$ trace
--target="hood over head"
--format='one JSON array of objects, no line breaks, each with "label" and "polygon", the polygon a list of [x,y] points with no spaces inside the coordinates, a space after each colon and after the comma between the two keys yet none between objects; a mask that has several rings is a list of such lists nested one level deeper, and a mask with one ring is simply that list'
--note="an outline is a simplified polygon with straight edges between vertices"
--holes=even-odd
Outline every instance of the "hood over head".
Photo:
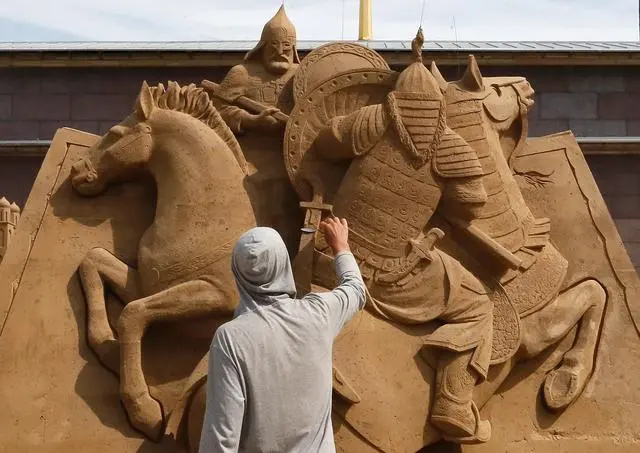
[{"label": "hood over head", "polygon": [[292,269],[287,249],[281,237],[274,229],[265,227],[258,227],[250,230],[241,236],[234,247],[232,258],[232,269],[240,296],[240,301],[233,317],[273,304],[281,300],[295,298],[296,290]]}]

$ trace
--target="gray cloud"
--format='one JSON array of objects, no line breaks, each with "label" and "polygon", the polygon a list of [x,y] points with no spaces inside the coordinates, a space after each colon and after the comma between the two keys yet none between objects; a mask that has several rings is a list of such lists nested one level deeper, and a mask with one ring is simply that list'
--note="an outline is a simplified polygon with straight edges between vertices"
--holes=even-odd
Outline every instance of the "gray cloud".
[{"label": "gray cloud", "polygon": [[[69,40],[119,40],[126,41],[149,40],[161,41],[182,40],[252,40],[258,38],[263,24],[279,7],[281,0],[185,0],[160,6],[158,0],[55,0],[1,0],[0,8],[0,39],[10,41]],[[451,40],[456,36],[462,40],[638,40],[638,4],[636,0],[610,0],[606,2],[591,0],[428,0],[423,23],[426,39]],[[358,0],[286,0],[288,14],[297,26],[299,39],[332,40],[342,38],[356,39],[358,27]],[[423,0],[373,0],[374,39],[411,39],[418,24]],[[455,18],[456,28],[452,27]]]}]

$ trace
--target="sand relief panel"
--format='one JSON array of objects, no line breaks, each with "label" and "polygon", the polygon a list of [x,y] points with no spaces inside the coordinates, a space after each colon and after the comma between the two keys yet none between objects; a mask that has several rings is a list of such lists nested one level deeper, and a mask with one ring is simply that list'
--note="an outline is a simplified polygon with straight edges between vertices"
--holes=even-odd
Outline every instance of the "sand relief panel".
[{"label": "sand relief panel", "polygon": [[[300,293],[333,286],[331,255],[316,227],[325,214],[349,219],[351,245],[368,287],[367,305],[337,339],[334,354],[334,421],[337,449],[346,452],[444,451],[443,439],[466,449],[518,451],[514,439],[533,433],[531,451],[550,451],[543,428],[555,427],[571,441],[585,433],[614,428],[595,425],[576,411],[601,409],[622,434],[635,432],[633,403],[615,411],[615,401],[637,401],[640,389],[612,384],[609,378],[625,362],[631,370],[639,366],[635,347],[617,348],[615,331],[628,342],[637,342],[636,316],[637,278],[574,137],[568,133],[528,140],[526,116],[534,101],[534,90],[522,77],[484,77],[472,56],[460,81],[445,81],[435,63],[427,67],[421,59],[422,32],[413,41],[414,62],[401,72],[392,71],[377,53],[355,44],[335,43],[320,47],[299,62],[295,30],[282,8],[264,29],[260,43],[218,84],[205,80],[199,85],[142,85],[131,114],[102,137],[69,130],[59,131],[27,204],[15,245],[0,269],[0,305],[4,314],[0,356],[16,364],[14,371],[0,375],[9,409],[5,422],[18,419],[15,430],[2,434],[0,451],[30,450],[63,451],[71,445],[98,445],[96,451],[196,451],[205,400],[206,348],[216,326],[231,318],[237,297],[228,262],[235,238],[256,224],[278,228],[290,249]],[[59,365],[36,377],[34,390],[19,382],[48,357],[60,357]],[[36,310],[35,326],[21,334],[19,326]],[[98,428],[91,434],[76,432],[83,425]],[[20,350],[41,351],[25,360]],[[611,439],[603,432],[602,452]],[[528,401],[530,412],[513,401]],[[37,397],[36,408],[23,404]]]}]

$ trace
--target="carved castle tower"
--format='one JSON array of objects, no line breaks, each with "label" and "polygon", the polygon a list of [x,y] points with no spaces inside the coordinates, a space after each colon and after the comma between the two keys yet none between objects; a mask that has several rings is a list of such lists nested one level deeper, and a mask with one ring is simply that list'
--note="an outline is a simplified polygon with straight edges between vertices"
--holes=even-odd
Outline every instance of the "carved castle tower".
[{"label": "carved castle tower", "polygon": [[18,220],[20,216],[20,208],[15,203],[11,203],[3,196],[0,200],[0,261],[6,252],[6,251],[12,236],[16,228]]}]

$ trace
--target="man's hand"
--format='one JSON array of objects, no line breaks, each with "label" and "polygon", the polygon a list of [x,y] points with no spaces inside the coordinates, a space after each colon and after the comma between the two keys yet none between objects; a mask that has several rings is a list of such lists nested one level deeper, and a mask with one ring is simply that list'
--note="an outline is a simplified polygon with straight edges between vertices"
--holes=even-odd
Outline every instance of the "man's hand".
[{"label": "man's hand", "polygon": [[281,127],[281,123],[272,115],[280,110],[276,108],[272,107],[264,110],[260,113],[256,115],[250,115],[243,121],[243,125],[250,129],[260,129],[266,131],[274,130]]},{"label": "man's hand", "polygon": [[331,248],[335,256],[336,255],[342,252],[350,252],[350,248],[348,242],[348,225],[346,219],[342,218],[340,219],[333,217],[323,219],[319,226],[320,231],[324,233],[326,242]]}]

